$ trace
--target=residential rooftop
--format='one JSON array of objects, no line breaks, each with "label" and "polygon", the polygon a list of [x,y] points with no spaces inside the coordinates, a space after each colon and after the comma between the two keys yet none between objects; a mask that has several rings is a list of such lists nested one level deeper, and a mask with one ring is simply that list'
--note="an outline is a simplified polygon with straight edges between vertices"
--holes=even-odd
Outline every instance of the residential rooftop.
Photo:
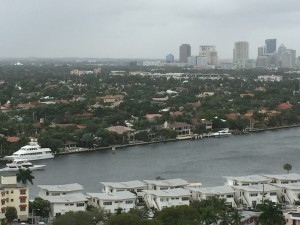
[{"label": "residential rooftop", "polygon": [[234,191],[231,187],[225,186],[217,186],[215,187],[199,188],[190,188],[189,190],[202,193],[207,194],[213,194],[211,195],[215,194],[219,195],[231,193],[234,193]]},{"label": "residential rooftop", "polygon": [[83,186],[77,183],[70,183],[72,184],[55,185],[36,185],[40,188],[51,192],[67,192],[78,191],[83,190]]},{"label": "residential rooftop", "polygon": [[147,184],[141,181],[137,180],[133,181],[119,182],[99,182],[105,186],[108,186],[113,188],[122,189],[122,188],[127,189],[132,189],[136,188],[145,187],[147,186]]},{"label": "residential rooftop", "polygon": [[159,186],[168,186],[173,187],[180,186],[184,186],[190,184],[187,181],[180,178],[175,178],[177,179],[160,180],[143,180],[145,183]]},{"label": "residential rooftop", "polygon": [[108,193],[87,193],[87,196],[89,196],[93,198],[97,198],[103,200],[118,200],[129,199],[136,198],[136,195],[128,191],[120,191],[122,192]]},{"label": "residential rooftop", "polygon": [[183,196],[187,196],[191,195],[190,191],[182,188],[174,188],[176,189],[159,190],[145,190],[142,192],[146,192],[144,193],[149,194],[161,197],[174,197]]},{"label": "residential rooftop", "polygon": [[52,203],[65,203],[80,202],[87,201],[87,196],[81,193],[77,193],[75,194],[71,194],[59,196],[43,196],[43,199],[48,201]]},{"label": "residential rooftop", "polygon": [[294,181],[300,181],[300,174],[292,173],[287,173],[289,174],[272,175],[262,175],[268,178],[280,180],[282,180],[289,181],[287,180]]},{"label": "residential rooftop", "polygon": [[224,177],[228,180],[232,180],[242,182],[266,182],[270,180],[270,179],[264,176],[260,175],[249,175],[247,176],[242,176],[236,177],[230,176]]}]

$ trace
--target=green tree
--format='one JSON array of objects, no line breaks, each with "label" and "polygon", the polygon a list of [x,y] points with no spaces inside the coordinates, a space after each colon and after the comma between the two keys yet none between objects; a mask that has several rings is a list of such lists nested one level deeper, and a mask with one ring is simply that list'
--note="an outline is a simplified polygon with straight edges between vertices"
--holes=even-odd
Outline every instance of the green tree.
[{"label": "green tree", "polygon": [[110,225],[142,225],[140,220],[138,216],[131,214],[125,214],[125,213],[123,214],[115,215],[113,216],[109,219],[107,224]]},{"label": "green tree", "polygon": [[286,163],[283,165],[283,169],[287,171],[288,174],[291,169],[292,171],[292,165],[288,163]]},{"label": "green tree", "polygon": [[5,216],[8,222],[11,224],[14,219],[17,219],[18,215],[17,216],[17,211],[15,207],[7,207],[6,209]]},{"label": "green tree", "polygon": [[241,218],[242,218],[239,211],[236,209],[234,209],[232,213],[231,211],[231,221],[232,225],[242,225]]},{"label": "green tree", "polygon": [[285,223],[284,216],[283,218],[283,213],[281,210],[280,205],[268,200],[266,200],[263,205],[258,205],[257,208],[261,213],[258,219],[258,224],[263,225],[271,225],[269,224],[276,225],[284,225]]},{"label": "green tree", "polygon": [[29,168],[25,170],[23,169],[19,169],[19,172],[15,175],[17,175],[17,182],[21,182],[21,183],[26,185],[28,181],[32,184],[33,184],[33,179],[35,178],[32,174],[32,172]]},{"label": "green tree", "polygon": [[38,197],[34,199],[34,200],[30,205],[30,209],[29,209],[32,213],[32,209],[36,214],[37,216],[41,216],[41,217],[45,218],[49,217],[50,209],[50,202],[43,199],[39,197]]}]

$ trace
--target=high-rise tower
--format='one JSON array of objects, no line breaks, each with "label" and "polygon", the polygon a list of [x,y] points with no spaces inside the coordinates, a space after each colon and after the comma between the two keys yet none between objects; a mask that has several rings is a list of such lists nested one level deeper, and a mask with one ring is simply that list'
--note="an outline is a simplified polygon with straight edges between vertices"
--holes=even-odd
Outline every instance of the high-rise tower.
[{"label": "high-rise tower", "polygon": [[182,44],[179,49],[179,61],[182,63],[187,63],[188,61],[188,57],[192,56],[191,55],[191,48],[190,44]]},{"label": "high-rise tower", "polygon": [[276,50],[276,39],[267,39],[265,40],[266,52],[264,53],[268,54],[271,54],[275,52]]}]

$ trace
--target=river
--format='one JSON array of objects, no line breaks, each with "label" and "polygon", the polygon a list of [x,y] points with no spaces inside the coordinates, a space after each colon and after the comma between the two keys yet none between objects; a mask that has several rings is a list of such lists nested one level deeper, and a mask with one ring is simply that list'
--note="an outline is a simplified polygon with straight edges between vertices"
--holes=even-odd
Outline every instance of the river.
[{"label": "river", "polygon": [[[48,160],[34,161],[34,164],[46,164],[45,170],[37,171],[33,171],[34,178],[34,185],[30,185],[30,197],[33,198],[37,195],[38,189],[36,185],[49,184],[64,184],[76,182],[84,186],[84,191],[89,192],[101,192],[101,182],[111,182],[149,179],[153,179],[157,176],[167,179],[176,178],[181,178],[191,182],[201,182],[205,187],[222,185],[226,182],[223,176],[235,176],[257,174],[277,174],[286,173],[283,169],[283,164],[290,163],[293,167],[292,172],[300,173],[300,128],[291,128],[288,129],[221,138],[208,138],[200,140],[190,140],[129,147],[116,149],[116,151],[106,150],[68,155],[57,156],[53,159]],[[2,161],[0,167],[5,167]]]}]

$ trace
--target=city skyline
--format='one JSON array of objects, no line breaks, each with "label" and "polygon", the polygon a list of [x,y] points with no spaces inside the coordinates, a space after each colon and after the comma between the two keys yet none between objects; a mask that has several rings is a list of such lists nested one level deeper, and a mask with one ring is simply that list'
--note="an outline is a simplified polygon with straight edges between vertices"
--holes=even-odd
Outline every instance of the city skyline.
[{"label": "city skyline", "polygon": [[203,1],[189,0],[185,2],[177,0],[155,1],[135,0],[122,1],[92,0],[87,1],[73,0],[47,0],[41,1],[35,0],[25,1],[12,0],[1,2],[0,13],[0,25],[2,29],[0,40],[0,57],[79,57],[102,58],[156,58],[163,59],[166,54],[172,53],[175,59],[179,59],[178,47],[183,43],[188,43],[192,46],[191,55],[198,55],[199,45],[213,45],[217,48],[219,58],[232,58],[232,50],[236,41],[247,41],[249,45],[249,58],[257,58],[257,48],[263,46],[265,39],[277,39],[277,46],[283,44],[299,52],[300,48],[298,27],[297,22],[300,16],[299,11],[300,2],[293,0],[282,1],[276,0],[267,0],[255,5],[253,1],[221,0]]}]

